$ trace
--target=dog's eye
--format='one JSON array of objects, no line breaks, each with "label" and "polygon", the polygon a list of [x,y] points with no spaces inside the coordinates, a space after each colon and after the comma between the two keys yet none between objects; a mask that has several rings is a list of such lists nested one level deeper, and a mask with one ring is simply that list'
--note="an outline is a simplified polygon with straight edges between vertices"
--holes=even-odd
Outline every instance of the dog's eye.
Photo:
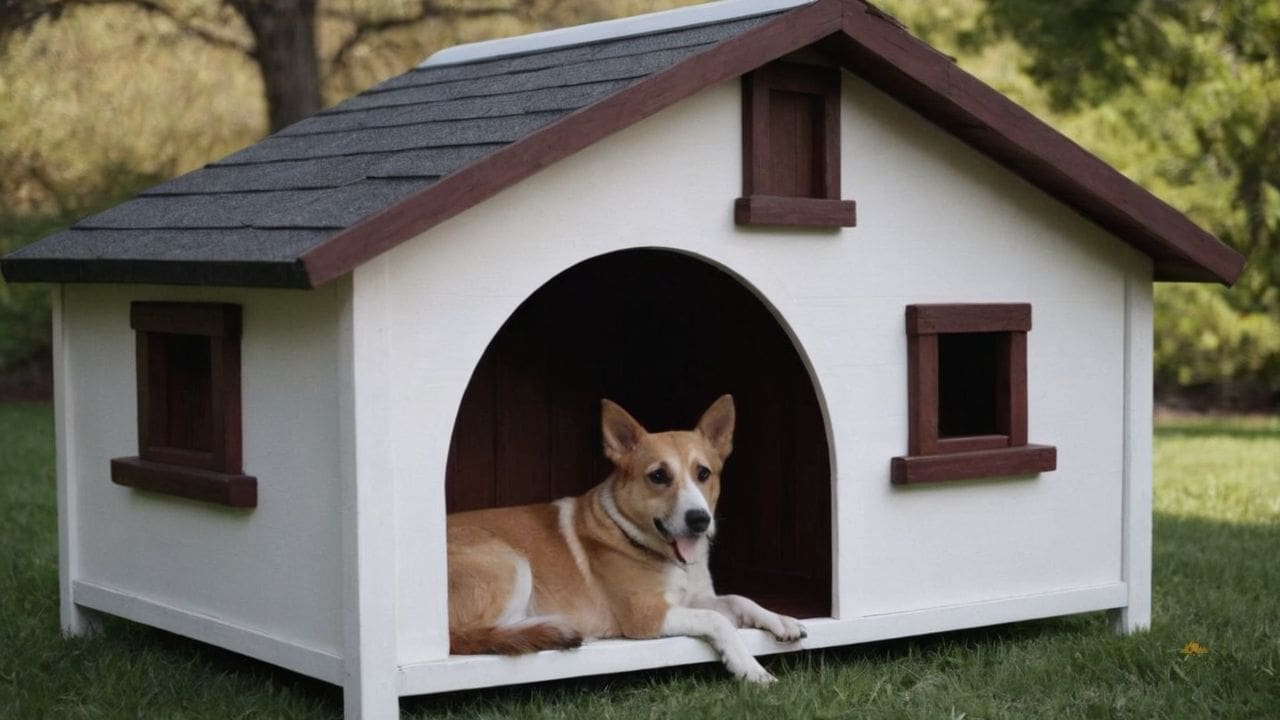
[{"label": "dog's eye", "polygon": [[711,476],[711,472],[708,467],[703,466],[699,466],[697,473],[697,478],[699,482],[704,482]]},{"label": "dog's eye", "polygon": [[658,468],[649,473],[647,476],[650,482],[659,485],[671,485],[671,479],[665,470],[666,469]]}]

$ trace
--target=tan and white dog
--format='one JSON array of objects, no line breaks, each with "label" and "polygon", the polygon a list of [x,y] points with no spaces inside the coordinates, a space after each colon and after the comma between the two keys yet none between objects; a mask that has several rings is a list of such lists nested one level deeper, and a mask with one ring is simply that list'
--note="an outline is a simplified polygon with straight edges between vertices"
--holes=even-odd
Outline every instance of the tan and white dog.
[{"label": "tan and white dog", "polygon": [[721,470],[731,450],[735,418],[732,396],[724,395],[709,407],[694,430],[650,433],[615,402],[602,401],[604,452],[616,467],[611,476],[585,494],[545,504],[472,511],[448,515],[449,619],[451,650],[455,653],[517,653],[577,647],[584,639],[617,637],[640,638],[683,635],[703,637],[718,651],[729,671],[739,678],[765,683],[774,679],[747,650],[734,627],[752,627],[766,630],[782,641],[797,641],[806,633],[795,619],[770,612],[744,596],[714,594],[708,563]]}]

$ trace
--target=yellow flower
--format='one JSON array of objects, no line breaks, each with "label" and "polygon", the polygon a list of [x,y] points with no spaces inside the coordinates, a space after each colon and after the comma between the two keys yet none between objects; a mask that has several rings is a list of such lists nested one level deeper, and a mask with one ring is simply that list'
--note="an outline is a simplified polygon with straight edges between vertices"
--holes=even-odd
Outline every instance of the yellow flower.
[{"label": "yellow flower", "polygon": [[1181,650],[1181,654],[1184,656],[1201,655],[1209,652],[1209,649],[1195,641],[1189,641]]}]

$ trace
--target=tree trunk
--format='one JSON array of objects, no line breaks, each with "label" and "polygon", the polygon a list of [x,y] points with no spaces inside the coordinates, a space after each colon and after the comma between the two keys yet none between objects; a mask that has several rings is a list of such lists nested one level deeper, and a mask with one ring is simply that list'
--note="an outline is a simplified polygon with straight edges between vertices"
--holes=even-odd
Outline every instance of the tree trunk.
[{"label": "tree trunk", "polygon": [[315,36],[315,0],[230,0],[230,4],[244,19],[252,32],[255,43],[254,57],[263,79],[271,132],[316,113],[321,107],[320,79]]}]

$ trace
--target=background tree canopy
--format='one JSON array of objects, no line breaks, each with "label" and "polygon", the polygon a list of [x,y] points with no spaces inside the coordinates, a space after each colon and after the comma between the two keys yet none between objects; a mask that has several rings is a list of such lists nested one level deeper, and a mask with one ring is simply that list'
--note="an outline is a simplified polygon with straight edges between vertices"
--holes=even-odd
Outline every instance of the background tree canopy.
[{"label": "background tree canopy", "polygon": [[1234,299],[1248,309],[1274,308],[1280,279],[1280,259],[1275,240],[1280,229],[1280,3],[1257,0],[1075,0],[1050,4],[1028,0],[989,0],[980,24],[965,37],[969,46],[981,46],[995,38],[1010,37],[1026,50],[1025,70],[1047,93],[1054,112],[1070,112],[1105,107],[1135,129],[1159,137],[1163,148],[1152,148],[1151,157],[1129,161],[1154,166],[1146,174],[1158,176],[1164,188],[1182,190],[1198,220],[1249,257],[1248,271]]},{"label": "background tree canopy", "polygon": [[1216,384],[1220,391],[1274,396],[1280,389],[1280,103],[1280,3],[1273,0],[1066,0],[1052,4],[1030,0],[986,0],[976,20],[957,37],[959,47],[972,52],[1002,41],[1013,41],[1021,52],[1019,66],[1043,93],[1047,112],[1065,121],[1085,145],[1166,199],[1246,255],[1249,263],[1235,290],[1158,286],[1157,378],[1166,388]]},{"label": "background tree canopy", "polygon": [[[689,4],[694,0],[30,0],[0,0],[0,175],[0,253],[253,141],[273,129],[406,69],[441,46]],[[1280,50],[1280,0],[937,0],[882,0],[879,4],[927,41],[956,57],[960,65],[1019,102],[1246,254],[1250,261],[1237,289],[1168,285],[1157,286],[1157,382],[1163,394],[1196,389],[1206,398],[1280,404]],[[37,288],[0,286],[0,371],[42,351],[47,342],[47,295]]]}]

